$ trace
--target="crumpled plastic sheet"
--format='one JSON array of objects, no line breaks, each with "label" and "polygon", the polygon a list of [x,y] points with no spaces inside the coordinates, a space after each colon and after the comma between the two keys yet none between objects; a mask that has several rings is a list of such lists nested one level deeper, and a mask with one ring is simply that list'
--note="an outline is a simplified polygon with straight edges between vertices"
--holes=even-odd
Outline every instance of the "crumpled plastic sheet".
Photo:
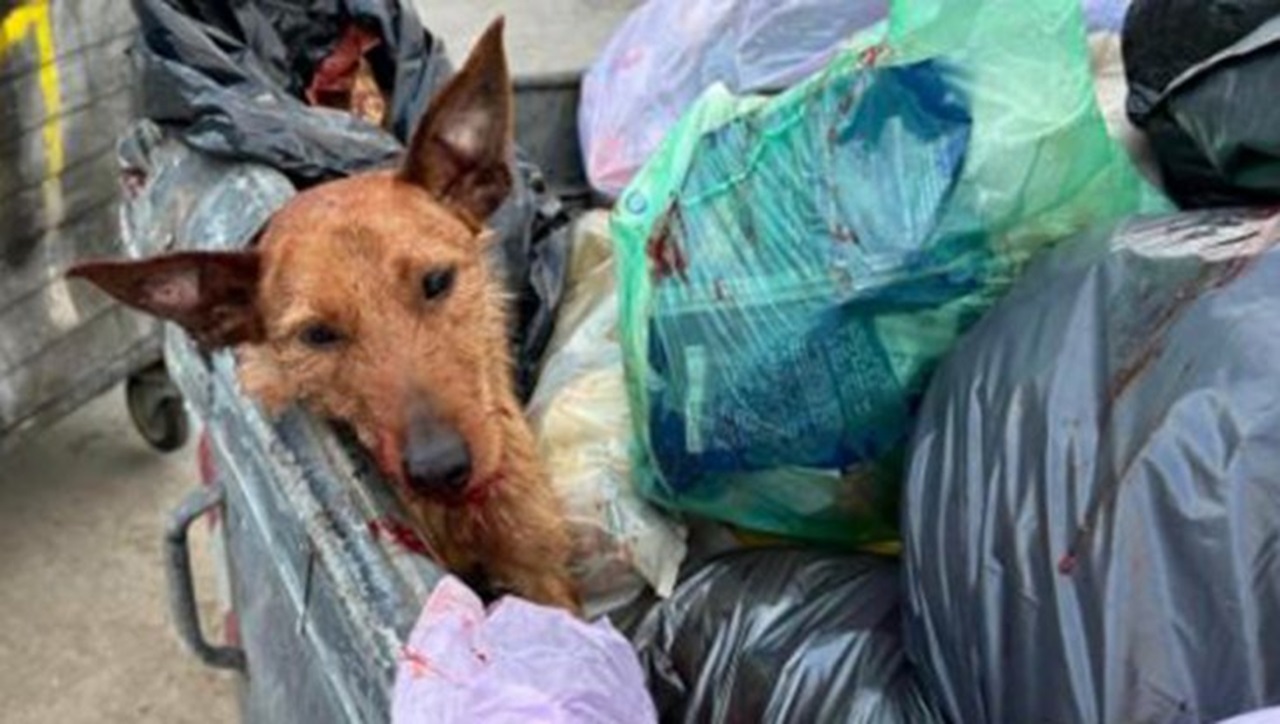
[{"label": "crumpled plastic sheet", "polygon": [[1163,188],[1159,168],[1145,133],[1135,126],[1128,116],[1126,107],[1128,88],[1123,61],[1120,36],[1118,32],[1102,31],[1089,34],[1090,59],[1097,101],[1106,122],[1109,134],[1127,150],[1130,159],[1147,181],[1157,188]]},{"label": "crumpled plastic sheet", "polygon": [[1128,111],[1135,124],[1147,133],[1161,166],[1168,191],[1184,208],[1280,203],[1280,105],[1275,104],[1276,78],[1280,76],[1280,0],[1135,0],[1122,30],[1125,64],[1129,84]]},{"label": "crumpled plastic sheet", "polygon": [[714,559],[682,582],[673,596],[650,611],[634,637],[663,721],[708,724],[772,722],[867,724],[940,724],[943,720],[907,658],[901,635],[901,583],[899,567],[891,560],[810,550],[773,548],[733,552]]},{"label": "crumpled plastic sheet", "polygon": [[1083,6],[1087,29],[1092,33],[1118,33],[1122,28],[1124,19],[1132,0],[1083,0]]},{"label": "crumpled plastic sheet", "polygon": [[626,640],[604,620],[589,625],[560,610],[544,607],[513,597],[503,598],[487,613],[480,599],[457,579],[447,575],[431,594],[398,662],[391,718],[393,724],[647,724],[658,720],[635,653]]},{"label": "crumpled plastic sheet", "polygon": [[537,388],[527,408],[553,485],[564,504],[575,545],[572,567],[588,618],[610,614],[640,599],[649,589],[662,598],[671,594],[686,551],[684,526],[642,498],[633,487],[629,457],[630,427],[617,327],[618,313],[615,272],[607,211],[594,211],[580,217],[575,224],[573,249],[566,293]]},{"label": "crumpled plastic sheet", "polygon": [[[132,54],[140,70],[137,84],[140,114],[161,123],[179,125],[184,142],[211,155],[261,163],[282,171],[304,185],[380,166],[394,160],[432,94],[452,72],[442,44],[421,26],[413,9],[392,0],[308,0],[290,3],[242,2],[228,4],[217,0],[134,0],[142,35]],[[388,107],[390,133],[344,112],[308,106],[301,100],[318,63],[329,53],[349,21],[376,29],[382,41],[372,61],[380,85],[394,89]]]},{"label": "crumpled plastic sheet", "polygon": [[[856,33],[886,18],[889,0],[697,0],[650,0],[641,4],[619,28],[584,78],[578,130],[592,186],[608,196],[618,196],[700,94],[714,84],[722,84],[735,94],[781,91],[821,68]],[[1131,0],[1082,0],[1089,32],[1119,32]]]},{"label": "crumpled plastic sheet", "polygon": [[1265,211],[1214,211],[1138,219],[1061,242],[959,343],[933,378],[912,442],[904,505],[909,649],[951,721],[978,724],[1013,722],[1205,722],[1280,702],[1280,366],[1280,218]]}]

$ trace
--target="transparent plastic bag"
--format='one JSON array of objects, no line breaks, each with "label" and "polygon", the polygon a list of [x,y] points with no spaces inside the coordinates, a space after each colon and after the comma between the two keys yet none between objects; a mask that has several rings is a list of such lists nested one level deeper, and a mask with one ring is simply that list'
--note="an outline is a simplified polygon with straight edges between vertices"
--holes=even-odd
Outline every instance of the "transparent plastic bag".
[{"label": "transparent plastic bag", "polygon": [[825,71],[773,99],[737,98],[719,86],[704,95],[622,196],[612,221],[619,254],[622,339],[634,428],[636,486],[654,501],[756,530],[853,546],[894,538],[902,451],[929,373],[959,335],[1000,298],[1032,255],[1083,226],[1168,206],[1139,176],[1109,135],[1095,100],[1079,0],[956,0],[894,3],[889,23],[856,39]]}]

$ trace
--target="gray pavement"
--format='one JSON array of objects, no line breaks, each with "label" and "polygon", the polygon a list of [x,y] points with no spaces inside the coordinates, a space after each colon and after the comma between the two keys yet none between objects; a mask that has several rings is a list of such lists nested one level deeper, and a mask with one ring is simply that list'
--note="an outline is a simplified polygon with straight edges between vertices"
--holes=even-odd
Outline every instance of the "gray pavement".
[{"label": "gray pavement", "polygon": [[[151,451],[133,431],[118,387],[53,427],[23,441],[0,459],[0,720],[8,724],[155,722],[173,724],[235,721],[235,678],[203,668],[179,643],[170,623],[162,564],[162,531],[169,509],[198,482],[192,446],[168,456]],[[192,535],[197,581],[206,621],[215,617],[213,572],[204,526],[196,526]]]}]

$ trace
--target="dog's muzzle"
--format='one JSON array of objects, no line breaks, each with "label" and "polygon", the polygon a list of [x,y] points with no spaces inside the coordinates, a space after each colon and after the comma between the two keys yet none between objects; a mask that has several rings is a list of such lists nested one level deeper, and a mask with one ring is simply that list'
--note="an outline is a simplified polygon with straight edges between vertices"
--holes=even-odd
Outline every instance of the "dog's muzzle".
[{"label": "dog's muzzle", "polygon": [[424,420],[416,420],[410,424],[403,454],[402,469],[405,480],[413,491],[424,496],[445,500],[459,498],[465,491],[472,473],[472,461],[466,442],[458,432],[448,427]]}]

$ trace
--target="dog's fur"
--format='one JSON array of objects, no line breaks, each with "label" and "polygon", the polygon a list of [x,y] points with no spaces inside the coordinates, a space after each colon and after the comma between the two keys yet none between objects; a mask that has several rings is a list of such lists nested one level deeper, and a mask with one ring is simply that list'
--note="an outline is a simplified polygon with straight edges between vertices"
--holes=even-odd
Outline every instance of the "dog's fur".
[{"label": "dog's fur", "polygon": [[[180,253],[139,261],[92,262],[75,267],[70,275],[86,278],[127,304],[181,324],[205,347],[239,346],[240,376],[245,390],[274,412],[297,401],[319,414],[350,424],[394,485],[432,547],[451,570],[467,574],[479,566],[493,582],[535,601],[577,610],[577,598],[568,573],[570,544],[567,526],[514,393],[503,294],[485,259],[490,236],[482,224],[511,190],[513,102],[499,19],[482,36],[463,69],[439,94],[419,124],[402,168],[326,183],[297,195],[271,219],[254,250],[226,253]],[[434,491],[405,471],[410,448],[443,431],[464,443],[471,462],[464,480]]]}]

